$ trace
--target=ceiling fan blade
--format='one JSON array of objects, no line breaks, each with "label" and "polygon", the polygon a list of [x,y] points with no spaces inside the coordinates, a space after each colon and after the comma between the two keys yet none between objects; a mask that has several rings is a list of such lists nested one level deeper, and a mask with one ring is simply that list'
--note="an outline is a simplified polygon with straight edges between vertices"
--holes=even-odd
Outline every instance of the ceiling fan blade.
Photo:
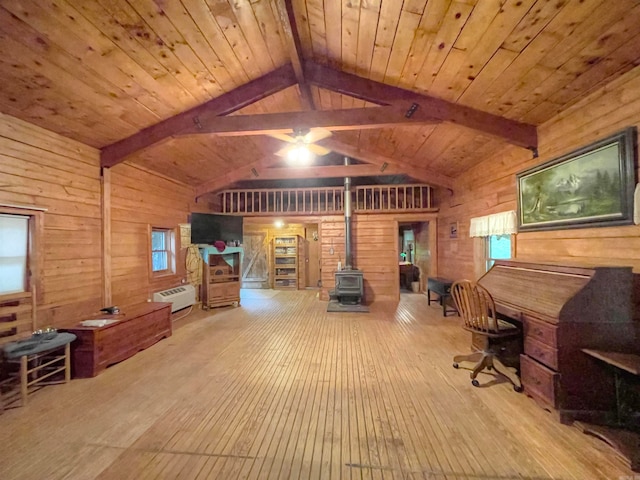
[{"label": "ceiling fan blade", "polygon": [[331,136],[332,132],[326,129],[322,128],[313,128],[309,133],[305,135],[304,140],[305,143],[311,144]]},{"label": "ceiling fan blade", "polygon": [[328,148],[315,144],[309,144],[308,146],[309,150],[316,154],[316,155],[323,156],[331,152],[332,150]]},{"label": "ceiling fan blade", "polygon": [[287,157],[288,152],[294,147],[292,146],[286,146],[275,152],[275,156],[276,155],[283,157]]},{"label": "ceiling fan blade", "polygon": [[271,137],[282,141],[283,141],[291,143],[295,143],[296,139],[288,135],[284,134],[281,134],[276,133],[267,135]]}]

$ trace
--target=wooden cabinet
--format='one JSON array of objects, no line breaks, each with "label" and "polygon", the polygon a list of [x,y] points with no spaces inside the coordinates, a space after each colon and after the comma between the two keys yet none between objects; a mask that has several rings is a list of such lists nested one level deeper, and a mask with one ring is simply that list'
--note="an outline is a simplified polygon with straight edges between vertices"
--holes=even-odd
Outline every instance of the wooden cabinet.
[{"label": "wooden cabinet", "polygon": [[240,304],[240,290],[242,249],[238,247],[227,247],[222,253],[213,247],[202,249],[203,261],[202,290],[201,294],[202,302],[202,309],[206,309],[215,307]]},{"label": "wooden cabinet", "polygon": [[76,335],[77,340],[73,342],[71,348],[72,376],[78,378],[94,377],[109,366],[128,358],[140,351],[151,346],[163,338],[171,336],[172,332],[171,313],[171,303],[148,302],[124,308],[122,313],[111,316],[99,315],[94,318],[102,319],[109,318],[112,323],[101,326],[84,326],[80,324],[65,330]]},{"label": "wooden cabinet", "polygon": [[295,235],[289,236],[276,236],[273,240],[273,288],[278,289],[298,289],[301,284],[300,279],[299,256],[301,244],[300,236]]}]

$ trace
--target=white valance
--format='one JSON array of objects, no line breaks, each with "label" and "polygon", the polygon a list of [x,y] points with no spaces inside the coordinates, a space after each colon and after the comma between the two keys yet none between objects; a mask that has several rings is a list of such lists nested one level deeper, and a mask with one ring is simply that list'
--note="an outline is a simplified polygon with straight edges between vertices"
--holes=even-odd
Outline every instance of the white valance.
[{"label": "white valance", "polygon": [[482,237],[496,235],[506,235],[515,234],[517,231],[517,220],[515,211],[508,211],[471,219],[470,228],[470,237]]}]

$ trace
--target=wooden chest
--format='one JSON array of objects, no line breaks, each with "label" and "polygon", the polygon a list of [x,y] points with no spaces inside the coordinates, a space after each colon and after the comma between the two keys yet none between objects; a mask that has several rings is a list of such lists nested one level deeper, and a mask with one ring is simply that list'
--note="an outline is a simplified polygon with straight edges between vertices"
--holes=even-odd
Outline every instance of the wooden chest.
[{"label": "wooden chest", "polygon": [[151,346],[163,338],[171,336],[172,332],[171,315],[171,303],[148,302],[126,308],[123,313],[111,316],[107,315],[98,316],[94,318],[117,320],[113,323],[100,327],[84,326],[80,324],[65,330],[76,335],[78,339],[73,342],[71,350],[72,376],[76,378],[94,377],[109,366],[131,357],[140,351]]}]

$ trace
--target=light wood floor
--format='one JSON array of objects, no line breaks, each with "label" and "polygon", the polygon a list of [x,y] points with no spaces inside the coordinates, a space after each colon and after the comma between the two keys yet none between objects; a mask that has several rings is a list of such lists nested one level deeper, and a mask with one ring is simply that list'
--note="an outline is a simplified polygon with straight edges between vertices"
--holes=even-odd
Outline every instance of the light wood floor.
[{"label": "light wood floor", "polygon": [[604,443],[558,423],[524,394],[515,393],[508,383],[496,383],[488,373],[479,378],[488,387],[472,388],[466,370],[453,370],[451,356],[468,351],[469,335],[461,329],[459,317],[442,318],[439,306],[427,306],[425,295],[403,294],[400,304],[374,304],[371,313],[326,313],[326,302],[317,301],[316,292],[243,291],[242,307],[196,312],[174,324],[174,336],[90,379],[79,379],[65,385],[47,387],[32,395],[26,408],[13,408],[0,415],[0,479],[233,479],[237,478],[330,479],[608,479],[636,478]]}]

